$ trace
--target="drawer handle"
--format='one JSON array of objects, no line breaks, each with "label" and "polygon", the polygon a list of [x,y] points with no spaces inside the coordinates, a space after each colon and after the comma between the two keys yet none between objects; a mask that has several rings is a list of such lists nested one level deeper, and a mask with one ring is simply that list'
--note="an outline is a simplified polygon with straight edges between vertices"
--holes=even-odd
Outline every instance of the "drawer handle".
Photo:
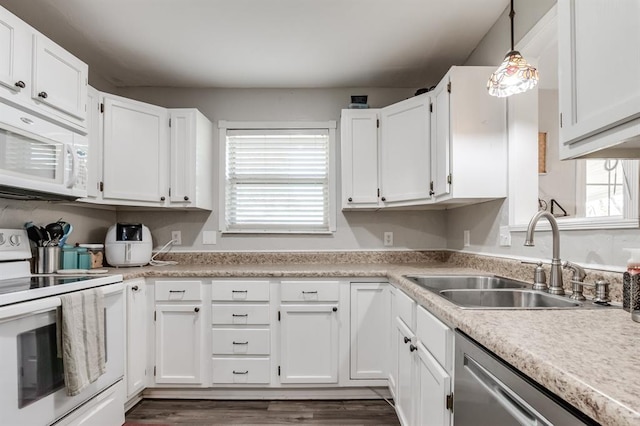
[{"label": "drawer handle", "polygon": [[246,293],[249,291],[245,290],[232,290],[232,293]]},{"label": "drawer handle", "polygon": [[24,81],[20,80],[15,83],[15,86],[19,88],[24,88],[26,87],[26,83],[25,85]]},{"label": "drawer handle", "polygon": [[38,93],[38,97],[45,99],[49,96],[48,95],[46,92],[43,91]]},{"label": "drawer handle", "polygon": [[405,336],[404,339],[404,343],[406,344],[410,342],[411,340],[411,339]]},{"label": "drawer handle", "polygon": [[135,285],[131,287],[132,291],[136,292],[137,291],[139,290],[139,286],[137,285]]},{"label": "drawer handle", "polygon": [[197,306],[195,309],[194,307],[194,312],[198,313],[200,310],[199,306],[198,308]]},{"label": "drawer handle", "polygon": [[302,291],[303,294],[316,294],[319,292],[317,291]]},{"label": "drawer handle", "polygon": [[184,293],[187,291],[185,290],[169,290],[169,293]]},{"label": "drawer handle", "polygon": [[237,371],[233,370],[233,374],[236,375],[244,375],[248,374],[248,370],[246,371]]},{"label": "drawer handle", "polygon": [[232,317],[248,317],[248,314],[232,314]]},{"label": "drawer handle", "polygon": [[237,342],[233,341],[233,343],[232,341],[233,345],[248,345],[248,341],[246,342]]}]

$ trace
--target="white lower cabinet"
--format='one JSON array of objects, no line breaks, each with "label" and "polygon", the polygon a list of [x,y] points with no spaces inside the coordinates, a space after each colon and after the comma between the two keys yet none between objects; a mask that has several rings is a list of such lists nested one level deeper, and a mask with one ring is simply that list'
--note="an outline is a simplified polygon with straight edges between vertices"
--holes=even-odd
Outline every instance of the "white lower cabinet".
[{"label": "white lower cabinet", "polygon": [[389,335],[391,326],[390,285],[386,283],[351,283],[350,305],[350,379],[387,379],[389,367],[390,348],[384,338]]},{"label": "white lower cabinet", "polygon": [[126,290],[126,364],[125,374],[126,394],[128,399],[141,392],[146,387],[147,375],[147,341],[146,337],[147,317],[147,298],[146,284],[144,279],[133,279],[125,282]]},{"label": "white lower cabinet", "polygon": [[414,425],[414,408],[418,402],[415,397],[415,381],[416,363],[415,350],[417,349],[415,345],[415,335],[405,323],[398,317],[396,317],[397,343],[396,345],[397,357],[396,395],[395,400],[396,411],[400,421],[403,426],[409,426]]},{"label": "white lower cabinet", "polygon": [[155,298],[156,302],[154,315],[155,323],[155,384],[178,384],[199,385],[204,383],[203,372],[203,324],[202,284],[201,280],[157,280],[155,286]]},{"label": "white lower cabinet", "polygon": [[446,407],[453,402],[447,399],[451,393],[452,382],[451,377],[429,352],[422,343],[418,343],[417,348],[418,359],[417,360],[417,377],[418,385],[416,395],[417,402],[416,407],[416,425],[426,425],[441,426],[451,424],[451,411]]},{"label": "white lower cabinet", "polygon": [[304,305],[281,305],[280,310],[280,365],[279,370],[281,383],[338,383],[338,353],[339,345],[337,303],[331,304],[310,304]]}]

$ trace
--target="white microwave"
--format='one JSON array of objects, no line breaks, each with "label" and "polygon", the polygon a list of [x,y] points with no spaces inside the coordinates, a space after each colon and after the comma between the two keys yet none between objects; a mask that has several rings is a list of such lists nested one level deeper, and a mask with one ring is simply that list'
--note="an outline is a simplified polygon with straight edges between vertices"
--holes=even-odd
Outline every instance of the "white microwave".
[{"label": "white microwave", "polygon": [[12,198],[29,199],[76,199],[87,195],[88,136],[77,133],[34,115],[0,102],[0,196]]}]

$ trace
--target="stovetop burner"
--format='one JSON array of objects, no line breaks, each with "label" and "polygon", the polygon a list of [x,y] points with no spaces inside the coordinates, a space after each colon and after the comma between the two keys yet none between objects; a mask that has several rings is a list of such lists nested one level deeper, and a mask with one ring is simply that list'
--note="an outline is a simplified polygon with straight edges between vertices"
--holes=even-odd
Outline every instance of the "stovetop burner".
[{"label": "stovetop burner", "polygon": [[35,276],[16,278],[4,280],[0,280],[0,294],[4,294],[48,287],[55,286],[83,281],[96,278],[95,276],[58,276],[48,275],[46,276]]}]

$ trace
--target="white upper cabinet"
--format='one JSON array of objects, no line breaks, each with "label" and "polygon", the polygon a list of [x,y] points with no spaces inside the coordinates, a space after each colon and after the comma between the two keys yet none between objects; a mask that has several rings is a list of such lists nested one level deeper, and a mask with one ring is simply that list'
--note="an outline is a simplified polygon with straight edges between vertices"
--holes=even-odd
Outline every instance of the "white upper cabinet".
[{"label": "white upper cabinet", "polygon": [[168,169],[168,111],[164,108],[112,95],[104,95],[103,171],[103,199],[119,201],[141,203],[147,205],[163,206],[168,196],[168,185],[167,181]]},{"label": "white upper cabinet", "polygon": [[72,130],[86,134],[88,66],[84,63],[5,9],[0,6],[0,96],[4,101],[54,121]]},{"label": "white upper cabinet", "polygon": [[213,206],[213,154],[212,123],[196,109],[170,109],[170,116],[170,207],[196,208],[210,210]]},{"label": "white upper cabinet", "polygon": [[380,184],[380,199],[384,206],[396,206],[420,204],[430,200],[430,110],[430,97],[426,93],[381,109]]},{"label": "white upper cabinet", "polygon": [[88,66],[65,50],[45,37],[36,33],[33,37],[33,66],[32,71],[33,81],[31,89],[31,96],[36,101],[63,112],[82,121],[86,120],[87,112],[87,106]]},{"label": "white upper cabinet", "polygon": [[373,208],[379,208],[378,150],[379,109],[352,109],[342,110],[341,123],[342,203],[342,209]]},{"label": "white upper cabinet", "polygon": [[640,3],[636,0],[559,0],[558,5],[558,33],[560,128],[560,159],[584,157],[640,157],[640,57],[637,53],[640,40]]},{"label": "white upper cabinet", "polygon": [[433,104],[431,116],[432,135],[431,148],[431,161],[434,201],[439,204],[467,204],[507,196],[507,151],[506,104],[504,99],[489,96],[486,89],[486,80],[493,71],[493,67],[452,67],[432,93]]}]

